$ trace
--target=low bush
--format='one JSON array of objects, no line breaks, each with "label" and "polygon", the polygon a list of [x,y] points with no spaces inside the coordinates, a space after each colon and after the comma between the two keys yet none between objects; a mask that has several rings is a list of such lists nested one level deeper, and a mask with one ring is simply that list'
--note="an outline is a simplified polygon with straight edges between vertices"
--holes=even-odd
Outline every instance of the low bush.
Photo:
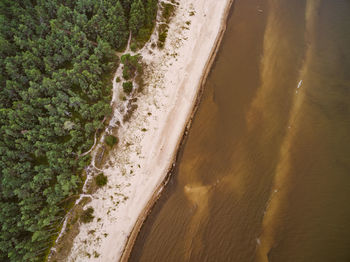
[{"label": "low bush", "polygon": [[94,210],[92,207],[90,207],[83,211],[83,212],[81,216],[81,219],[83,223],[87,223],[92,222],[94,218],[93,214]]},{"label": "low bush", "polygon": [[168,31],[167,29],[159,33],[158,43],[158,47],[162,48],[164,47],[167,36]]},{"label": "low bush", "polygon": [[168,3],[162,3],[163,7],[162,13],[162,17],[164,18],[167,23],[169,23],[171,16],[174,14],[175,10],[175,5]]},{"label": "low bush", "polygon": [[152,28],[144,28],[140,29],[137,36],[137,40],[139,44],[140,45],[142,46],[149,40],[152,33]]},{"label": "low bush", "polygon": [[104,140],[107,145],[111,147],[113,147],[117,142],[118,144],[118,138],[112,135],[108,135],[104,138],[106,139]]},{"label": "low bush", "polygon": [[124,67],[123,68],[123,78],[126,80],[128,80],[134,77],[135,77],[136,70],[138,72],[142,71],[142,66],[141,59],[142,59],[140,55],[138,54],[131,56],[130,54],[126,54],[121,57],[121,61]]},{"label": "low bush", "polygon": [[136,43],[131,43],[130,46],[131,51],[136,52],[138,48]]},{"label": "low bush", "polygon": [[124,65],[122,75],[123,73],[123,77],[125,80],[129,80],[132,76],[133,73],[131,69],[128,65]]},{"label": "low bush", "polygon": [[105,186],[107,184],[108,180],[107,175],[106,177],[103,173],[99,173],[101,174],[98,174],[95,178],[96,185],[100,187]]},{"label": "low bush", "polygon": [[129,82],[124,82],[123,85],[123,90],[126,94],[130,94],[131,93],[133,89],[133,85],[131,81],[127,81]]}]

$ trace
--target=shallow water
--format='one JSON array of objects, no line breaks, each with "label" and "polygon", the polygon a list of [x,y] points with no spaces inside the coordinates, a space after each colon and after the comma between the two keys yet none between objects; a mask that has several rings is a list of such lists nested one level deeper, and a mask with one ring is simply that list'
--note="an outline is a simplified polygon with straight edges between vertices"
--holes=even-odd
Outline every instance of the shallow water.
[{"label": "shallow water", "polygon": [[132,252],[130,261],[344,261],[350,261],[350,209],[347,202],[350,198],[350,1],[343,0],[235,0],[228,23],[228,27],[214,65],[207,81],[202,100],[177,164],[177,169],[163,195],[154,208],[142,229]]}]

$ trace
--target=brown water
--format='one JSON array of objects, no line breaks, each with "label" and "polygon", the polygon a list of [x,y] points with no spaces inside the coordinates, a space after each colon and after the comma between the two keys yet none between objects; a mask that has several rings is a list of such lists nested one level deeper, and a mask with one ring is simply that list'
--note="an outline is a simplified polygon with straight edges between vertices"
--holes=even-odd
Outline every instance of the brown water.
[{"label": "brown water", "polygon": [[350,261],[350,138],[350,0],[235,0],[222,46],[207,82],[201,103],[177,164],[177,169],[164,193],[147,220],[135,244],[130,261],[312,261]]}]

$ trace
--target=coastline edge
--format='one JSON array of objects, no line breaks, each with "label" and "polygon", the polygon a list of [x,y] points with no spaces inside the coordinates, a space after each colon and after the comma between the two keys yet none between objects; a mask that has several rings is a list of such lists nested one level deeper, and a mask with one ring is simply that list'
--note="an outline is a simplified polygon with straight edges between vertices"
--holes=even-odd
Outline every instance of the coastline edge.
[{"label": "coastline edge", "polygon": [[213,46],[206,63],[201,77],[199,82],[196,88],[197,89],[196,96],[193,103],[191,113],[187,117],[182,133],[178,140],[171,164],[169,166],[167,173],[162,181],[156,188],[152,196],[147,203],[139,215],[128,237],[121,256],[118,262],[127,262],[130,256],[130,255],[140,231],[145,221],[152,210],[153,207],[156,203],[160,197],[165,187],[169,181],[179,155],[180,148],[183,146],[184,142],[192,123],[192,121],[199,106],[206,81],[221,45],[222,40],[227,26],[227,20],[234,0],[228,0],[227,5],[224,11],[223,15],[221,19],[221,24]]}]

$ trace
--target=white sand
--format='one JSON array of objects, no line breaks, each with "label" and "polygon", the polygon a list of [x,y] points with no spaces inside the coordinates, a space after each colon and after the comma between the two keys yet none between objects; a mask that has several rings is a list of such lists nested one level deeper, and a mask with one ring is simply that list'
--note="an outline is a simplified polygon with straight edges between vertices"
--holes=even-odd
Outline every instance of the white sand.
[{"label": "white sand", "polygon": [[[141,51],[144,60],[148,66],[145,73],[147,77],[145,91],[138,97],[138,108],[129,121],[123,125],[118,134],[120,141],[117,149],[111,155],[108,166],[104,167],[103,171],[108,177],[108,184],[92,195],[92,201],[86,207],[93,206],[95,218],[93,222],[81,225],[79,234],[75,239],[68,261],[118,261],[122,254],[129,236],[138,218],[143,215],[144,208],[162,183],[172,164],[185,128],[195,104],[202,77],[205,71],[220,34],[230,0],[179,0],[180,5],[177,9],[176,14],[171,23],[166,44],[163,50],[153,50],[148,46]],[[119,112],[115,109],[114,116],[118,117]],[[189,15],[193,11],[195,16]],[[187,25],[188,20],[191,24]]]}]

